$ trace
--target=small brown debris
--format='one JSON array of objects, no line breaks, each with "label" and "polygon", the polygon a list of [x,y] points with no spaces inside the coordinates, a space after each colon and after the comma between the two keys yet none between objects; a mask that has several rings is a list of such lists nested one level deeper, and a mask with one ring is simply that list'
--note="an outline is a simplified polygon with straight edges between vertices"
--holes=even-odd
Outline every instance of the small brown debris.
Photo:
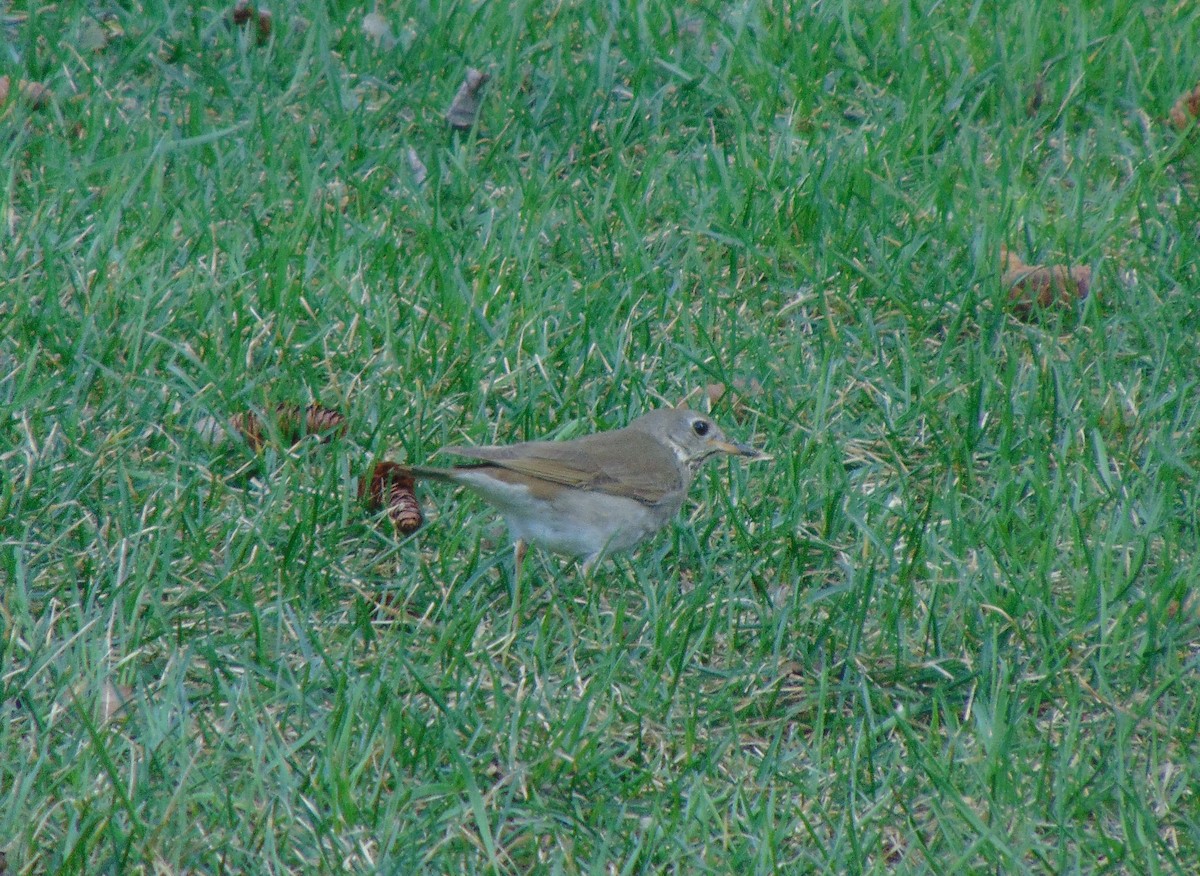
[{"label": "small brown debris", "polygon": [[376,11],[364,15],[362,22],[362,30],[365,36],[378,47],[386,51],[392,50],[397,45],[397,40],[387,19]]},{"label": "small brown debris", "polygon": [[[130,704],[134,698],[134,693],[131,687],[112,683],[104,680],[99,693],[98,710],[98,716],[101,722],[107,722],[111,720]],[[90,688],[86,682],[78,682],[72,689],[72,697],[81,705],[86,701],[90,694]]]},{"label": "small brown debris", "polygon": [[325,207],[330,210],[340,212],[345,212],[351,200],[350,191],[342,181],[335,179],[325,185],[323,191]]},{"label": "small brown debris", "polygon": [[38,82],[22,80],[20,84],[20,91],[24,99],[28,102],[30,106],[36,109],[42,108],[48,104],[50,100],[50,91],[46,86]]},{"label": "small brown debris", "polygon": [[[51,96],[50,90],[39,82],[27,80],[20,80],[17,86],[17,92],[33,109],[41,109],[49,103]],[[0,76],[0,105],[4,105],[12,94],[12,81],[9,75]]]},{"label": "small brown debris", "polygon": [[1166,618],[1173,620],[1182,615],[1185,620],[1194,621],[1200,618],[1200,595],[1189,593],[1182,597],[1171,600],[1166,607]]},{"label": "small brown debris", "polygon": [[108,721],[123,708],[133,700],[133,690],[127,686],[113,684],[106,681],[101,693],[101,714],[104,721]]},{"label": "small brown debris", "polygon": [[1026,103],[1026,114],[1029,118],[1035,116],[1042,106],[1044,101],[1046,77],[1044,70],[1036,78],[1030,90],[1030,93]]},{"label": "small brown debris", "polygon": [[395,529],[404,536],[419,530],[424,521],[419,503],[415,495],[415,482],[413,476],[405,466],[390,461],[382,461],[375,464],[369,477],[361,480],[359,486],[359,497],[373,510],[386,509]]},{"label": "small brown debris", "polygon": [[[697,38],[703,35],[704,27],[704,19],[698,16],[691,16],[680,13],[676,17],[676,31],[679,37]],[[664,33],[669,31],[669,26],[663,28]]]},{"label": "small brown debris", "polygon": [[103,51],[107,46],[110,40],[110,33],[101,22],[94,18],[85,17],[80,23],[74,34],[76,47],[82,52],[90,52],[94,53]]},{"label": "small brown debris", "polygon": [[463,81],[445,114],[446,120],[450,127],[462,131],[470,130],[476,122],[481,104],[481,90],[490,78],[490,74],[474,68],[468,68]]},{"label": "small brown debris", "polygon": [[[276,406],[273,425],[286,443],[293,445],[306,435],[320,435],[325,442],[335,437],[342,437],[346,431],[346,419],[341,413],[313,403],[302,409],[297,404],[283,403]],[[230,423],[233,430],[241,434],[256,452],[263,448],[271,427],[254,413],[247,411],[233,417]]]},{"label": "small brown debris", "polygon": [[1056,305],[1063,308],[1072,308],[1076,301],[1084,299],[1089,295],[1092,279],[1092,269],[1086,266],[1048,265],[1026,265],[1020,257],[1001,246],[1001,263],[1004,271],[1001,282],[1008,295],[1008,300],[1015,313],[1023,319],[1033,314],[1035,307],[1048,308]]},{"label": "small brown debris", "polygon": [[407,149],[406,156],[408,165],[414,182],[417,187],[422,186],[426,180],[428,173],[427,168],[414,148],[410,145]]},{"label": "small brown debris", "polygon": [[238,0],[230,14],[230,19],[235,26],[243,28],[253,19],[256,25],[257,37],[257,45],[263,45],[268,41],[272,33],[273,23],[272,13],[266,7],[256,7],[247,0]]},{"label": "small brown debris", "polygon": [[267,42],[271,35],[273,27],[273,17],[271,12],[267,9],[259,9],[257,20],[257,32],[258,42],[260,45]]},{"label": "small brown debris", "polygon": [[1171,108],[1169,115],[1172,125],[1178,130],[1182,131],[1189,127],[1193,121],[1200,116],[1200,84],[1181,96]]}]

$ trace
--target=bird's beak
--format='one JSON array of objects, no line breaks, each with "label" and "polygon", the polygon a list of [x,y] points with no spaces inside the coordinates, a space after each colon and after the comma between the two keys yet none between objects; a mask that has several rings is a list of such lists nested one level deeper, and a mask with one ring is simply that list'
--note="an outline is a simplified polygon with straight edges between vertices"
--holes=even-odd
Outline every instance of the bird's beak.
[{"label": "bird's beak", "polygon": [[738,456],[755,461],[763,461],[773,459],[770,455],[763,452],[746,444],[738,444],[722,441],[713,442],[713,446],[717,449],[723,452],[734,456]]}]

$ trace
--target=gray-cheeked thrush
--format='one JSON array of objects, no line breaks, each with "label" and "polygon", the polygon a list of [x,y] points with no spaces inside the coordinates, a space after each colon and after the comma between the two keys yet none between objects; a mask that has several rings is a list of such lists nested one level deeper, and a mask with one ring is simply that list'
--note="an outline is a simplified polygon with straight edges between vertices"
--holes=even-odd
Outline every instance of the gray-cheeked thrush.
[{"label": "gray-cheeked thrush", "polygon": [[622,428],[564,441],[535,441],[502,446],[448,447],[443,450],[471,461],[451,467],[407,466],[413,478],[451,482],[470,488],[504,515],[514,541],[518,577],[527,543],[536,543],[552,551],[584,560],[586,571],[608,554],[627,551],[662,528],[678,513],[698,467],[716,454],[727,454],[755,460],[771,458],[748,445],[731,443],[712,419],[681,407],[648,412]]}]

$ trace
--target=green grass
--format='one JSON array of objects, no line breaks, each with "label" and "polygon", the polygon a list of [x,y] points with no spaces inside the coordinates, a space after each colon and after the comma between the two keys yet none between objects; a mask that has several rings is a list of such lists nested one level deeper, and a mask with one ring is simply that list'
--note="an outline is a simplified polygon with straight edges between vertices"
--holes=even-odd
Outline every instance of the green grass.
[{"label": "green grass", "polygon": [[[851,2],[703,5],[381,4],[399,45],[378,48],[360,30],[368,6],[302,1],[276,13],[266,45],[224,24],[225,8],[154,2],[95,6],[72,1],[5,14],[0,74],[47,83],[55,98],[44,110],[12,99],[0,118],[0,841],[10,873],[477,872],[1194,873],[1200,854],[1200,547],[1198,139],[1165,124],[1172,101],[1200,78],[1200,13],[1188,4]],[[479,500],[432,486],[422,493],[431,522],[403,541],[353,499],[355,480],[374,455],[421,462],[446,443],[509,441],[614,427],[711,382],[759,380],[763,391],[713,411],[731,435],[769,449],[773,464],[707,468],[676,526],[586,582],[569,562],[533,553],[515,600],[505,534]],[[325,445],[213,448],[193,427],[202,418],[315,400],[347,414],[351,438]],[[1094,294],[1077,309],[1019,322],[1007,309],[998,269],[1001,244],[1031,260],[1093,266]],[[454,135],[441,118],[468,65],[491,72],[478,129]],[[97,15],[113,42],[92,51],[82,26]],[[429,170],[420,186],[405,157],[410,146]]]}]

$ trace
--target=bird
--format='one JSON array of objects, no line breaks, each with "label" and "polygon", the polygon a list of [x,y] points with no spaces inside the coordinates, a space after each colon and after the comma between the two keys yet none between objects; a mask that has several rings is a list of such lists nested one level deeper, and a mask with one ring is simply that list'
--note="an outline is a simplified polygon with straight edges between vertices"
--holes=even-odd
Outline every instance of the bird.
[{"label": "bird", "polygon": [[453,483],[471,489],[505,517],[513,542],[517,580],[530,542],[555,553],[582,560],[585,576],[607,555],[628,551],[666,526],[680,510],[696,472],[705,461],[721,453],[750,460],[768,460],[771,456],[748,445],[730,442],[711,418],[681,407],[652,410],[620,428],[562,441],[541,440],[505,445],[444,447],[442,451],[467,460],[447,468],[424,465],[404,466],[413,479]]}]

